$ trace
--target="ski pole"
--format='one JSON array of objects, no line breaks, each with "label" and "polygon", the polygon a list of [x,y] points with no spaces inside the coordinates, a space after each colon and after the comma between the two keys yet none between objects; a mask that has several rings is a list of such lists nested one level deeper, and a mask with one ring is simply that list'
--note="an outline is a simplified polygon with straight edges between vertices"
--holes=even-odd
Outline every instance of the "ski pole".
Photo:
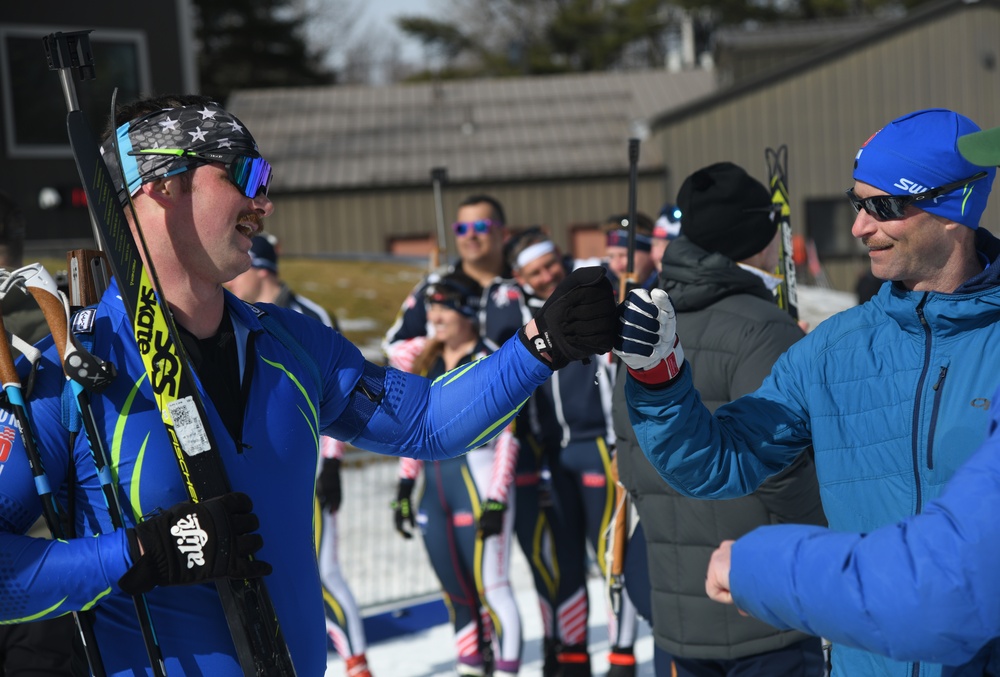
[{"label": "ski pole", "polygon": [[[612,462],[612,478],[615,484],[615,501],[616,509],[612,517],[610,562],[608,569],[609,591],[612,609],[616,614],[619,610],[623,593],[624,581],[623,571],[629,528],[629,520],[631,507],[628,493],[618,478],[617,453]],[[635,277],[635,244],[637,232],[637,193],[639,146],[640,142],[639,138],[630,138],[628,145],[629,173],[628,200],[628,244],[626,273],[620,281],[620,301],[624,301],[630,289],[638,283]]]},{"label": "ski pole", "polygon": [[620,301],[624,301],[628,291],[638,283],[635,277],[635,245],[637,232],[636,228],[637,210],[637,196],[638,166],[640,139],[631,137],[628,141],[628,157],[629,171],[628,194],[627,264],[626,273],[620,281]]},{"label": "ski pole", "polygon": [[[21,382],[15,366],[10,342],[3,339],[0,343],[0,381],[18,427],[42,508],[46,525],[55,539],[67,540],[58,504],[45,471],[23,397]],[[72,616],[83,642],[89,667],[94,677],[104,677],[106,673],[97,643],[93,627],[93,611],[73,611]],[[7,270],[0,270],[0,301],[17,281]],[[5,338],[7,333],[3,321],[3,315],[0,309],[0,332]]]},{"label": "ski pole", "polygon": [[[118,493],[116,480],[113,476],[110,461],[91,406],[90,393],[101,393],[116,375],[113,365],[96,358],[82,346],[70,330],[69,302],[45,268],[36,263],[19,269],[12,274],[22,281],[43,312],[60,357],[64,372],[80,414],[111,522],[114,530],[125,528],[124,512]],[[165,677],[167,673],[163,656],[152,622],[151,612],[144,594],[132,596],[144,642],[155,677]]]},{"label": "ski pole", "polygon": [[431,169],[431,176],[434,196],[436,220],[437,234],[436,245],[432,252],[431,265],[431,271],[435,270],[441,263],[441,253],[447,251],[446,237],[442,199],[442,185],[447,179],[447,169],[443,167],[436,167]]}]

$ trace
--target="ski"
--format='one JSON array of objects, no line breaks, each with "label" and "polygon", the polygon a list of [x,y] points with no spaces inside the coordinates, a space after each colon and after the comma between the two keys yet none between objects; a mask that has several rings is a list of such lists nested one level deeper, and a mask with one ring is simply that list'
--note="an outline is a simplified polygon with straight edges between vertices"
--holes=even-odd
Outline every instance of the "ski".
[{"label": "ski", "polygon": [[777,291],[777,300],[779,307],[788,311],[792,318],[798,320],[799,316],[798,307],[796,274],[787,184],[787,146],[781,145],[776,149],[766,148],[765,155],[773,204],[780,210],[777,215],[779,226],[779,255],[778,274],[782,280]]},{"label": "ski", "polygon": [[[228,493],[231,488],[198,391],[173,318],[160,294],[154,270],[147,270],[139,255],[139,245],[146,247],[137,223],[139,244],[132,236],[124,212],[118,202],[117,191],[81,110],[68,98],[67,130],[79,174],[113,276],[117,282],[126,313],[132,323],[135,339],[189,497],[194,502]],[[226,580],[216,583],[241,667],[246,675],[278,677],[296,673],[263,579]],[[74,68],[70,58],[54,60],[58,55],[78,56],[89,53],[89,49],[67,46],[67,38],[85,41],[89,30],[75,33],[54,33],[45,38],[50,68],[59,70],[65,86],[68,70]],[[74,67],[83,75],[82,64]]]}]

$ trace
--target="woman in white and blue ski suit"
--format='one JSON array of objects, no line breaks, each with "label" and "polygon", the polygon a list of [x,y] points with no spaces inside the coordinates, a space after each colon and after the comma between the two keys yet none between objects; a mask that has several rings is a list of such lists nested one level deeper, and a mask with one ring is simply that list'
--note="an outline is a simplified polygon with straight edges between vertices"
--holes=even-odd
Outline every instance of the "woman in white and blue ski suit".
[{"label": "woman in white and blue ski suit", "polygon": [[[454,628],[459,675],[482,675],[491,666],[495,676],[514,675],[519,671],[522,645],[520,617],[509,576],[515,504],[513,477],[519,446],[509,427],[492,441],[461,456],[429,463],[409,458],[400,459],[399,495],[407,499],[422,468],[425,482],[417,517],[430,562],[441,584]],[[494,351],[479,335],[471,296],[477,296],[481,288],[469,277],[452,272],[427,288],[428,319],[435,328],[435,336],[416,362],[420,374],[434,380],[457,368],[473,364]],[[493,662],[487,667],[487,654]]]}]

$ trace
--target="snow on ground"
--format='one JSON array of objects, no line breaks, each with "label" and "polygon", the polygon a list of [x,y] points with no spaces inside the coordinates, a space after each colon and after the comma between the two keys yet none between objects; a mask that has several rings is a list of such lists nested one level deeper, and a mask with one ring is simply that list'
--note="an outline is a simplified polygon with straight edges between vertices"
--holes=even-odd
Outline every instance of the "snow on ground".
[{"label": "snow on ground", "polygon": [[[454,677],[455,652],[451,624],[442,624],[425,631],[381,642],[369,647],[368,663],[374,677]],[[512,568],[512,577],[521,614],[524,646],[520,676],[536,676],[541,674],[542,664],[541,650],[542,636],[541,624],[528,566],[519,550],[515,549],[516,556]],[[606,674],[608,667],[606,655],[609,648],[606,621],[604,617],[603,583],[599,578],[591,579],[588,587],[591,601],[589,646],[591,651],[593,674],[599,676]],[[653,644],[649,629],[645,622],[640,621],[639,638],[635,646],[639,677],[654,677],[652,664]],[[344,662],[335,654],[330,654],[326,677],[345,677]]]}]

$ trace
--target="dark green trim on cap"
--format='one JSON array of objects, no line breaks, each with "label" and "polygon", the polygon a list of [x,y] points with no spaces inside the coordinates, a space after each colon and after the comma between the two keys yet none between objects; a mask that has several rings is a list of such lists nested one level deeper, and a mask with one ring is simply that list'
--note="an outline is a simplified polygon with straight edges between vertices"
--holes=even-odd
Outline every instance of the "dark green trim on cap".
[{"label": "dark green trim on cap", "polygon": [[966,135],[959,138],[957,142],[960,153],[969,162],[981,166],[1000,166],[1000,126],[995,128]]}]

